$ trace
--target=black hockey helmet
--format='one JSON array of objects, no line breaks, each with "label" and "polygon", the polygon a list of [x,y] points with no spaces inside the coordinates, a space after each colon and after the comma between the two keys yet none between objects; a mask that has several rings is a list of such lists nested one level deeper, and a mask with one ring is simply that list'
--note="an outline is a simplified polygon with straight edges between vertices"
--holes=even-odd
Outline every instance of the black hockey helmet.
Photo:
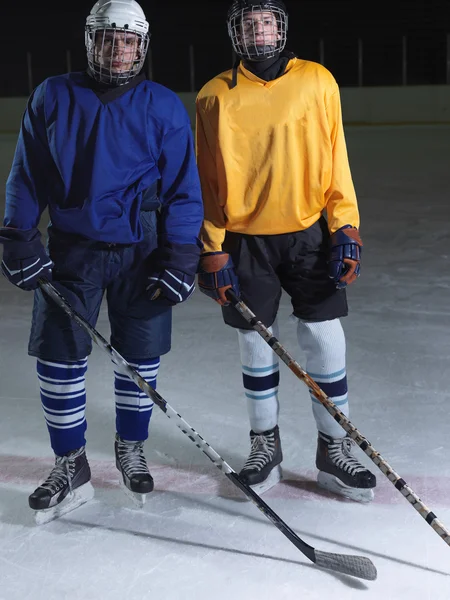
[{"label": "black hockey helmet", "polygon": [[287,39],[288,17],[286,6],[282,0],[234,0],[228,12],[227,21],[228,33],[232,43],[234,51],[238,57],[255,61],[259,61],[276,56],[282,52],[285,47]]}]

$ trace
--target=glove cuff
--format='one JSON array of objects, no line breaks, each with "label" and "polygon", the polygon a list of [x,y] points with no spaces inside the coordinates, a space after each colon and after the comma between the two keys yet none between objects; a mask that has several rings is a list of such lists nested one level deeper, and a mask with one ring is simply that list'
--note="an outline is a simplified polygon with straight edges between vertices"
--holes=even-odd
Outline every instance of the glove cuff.
[{"label": "glove cuff", "polygon": [[194,276],[197,271],[201,249],[198,244],[178,244],[167,242],[167,243],[155,249],[150,256],[150,263],[153,270],[175,269],[184,273],[189,276]]},{"label": "glove cuff", "polygon": [[200,258],[200,269],[207,273],[212,273],[220,271],[226,266],[228,268],[233,267],[232,259],[228,253],[222,252],[212,252],[203,254]]},{"label": "glove cuff", "polygon": [[16,242],[27,243],[39,241],[41,236],[40,232],[37,228],[33,228],[28,230],[24,230],[10,227],[0,227],[0,243],[7,243]]},{"label": "glove cuff", "polygon": [[361,247],[363,246],[363,243],[359,233],[358,229],[349,225],[345,225],[333,233],[330,238],[330,246],[349,244],[355,244]]}]

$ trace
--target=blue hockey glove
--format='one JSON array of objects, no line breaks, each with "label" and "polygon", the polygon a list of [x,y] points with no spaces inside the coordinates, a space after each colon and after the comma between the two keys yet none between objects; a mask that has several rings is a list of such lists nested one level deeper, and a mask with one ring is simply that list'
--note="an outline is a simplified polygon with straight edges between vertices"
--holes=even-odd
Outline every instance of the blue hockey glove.
[{"label": "blue hockey glove", "polygon": [[53,264],[46,252],[40,238],[40,233],[37,229],[23,230],[4,227],[0,229],[0,243],[4,244],[3,255],[3,259],[1,265],[1,270],[4,276],[14,285],[21,289],[29,291],[34,290],[39,287],[38,279],[42,277],[50,281],[52,280],[52,270]]},{"label": "blue hockey glove", "polygon": [[200,291],[206,295],[212,298],[222,306],[230,304],[225,295],[226,291],[231,288],[235,294],[239,297],[240,293],[238,278],[236,274],[231,256],[227,253],[223,252],[209,252],[203,254],[200,258],[200,262],[198,276],[198,283]]},{"label": "blue hockey glove", "polygon": [[151,300],[155,300],[161,296],[166,299],[169,303],[174,305],[185,301],[192,295],[195,289],[195,274],[197,269],[200,252],[200,246],[195,244],[180,244],[168,243],[153,252],[150,257],[150,266],[149,270],[147,292]]},{"label": "blue hockey glove", "polygon": [[358,230],[350,225],[345,225],[332,234],[330,238],[330,255],[328,263],[329,269],[329,277],[335,282],[337,289],[342,289],[354,282],[359,277],[360,271],[361,250],[363,245]]},{"label": "blue hockey glove", "polygon": [[186,275],[185,273],[175,269],[165,269],[157,275],[152,275],[148,276],[149,284],[147,287],[147,292],[150,296],[150,300],[154,300],[162,295],[168,300],[174,304],[180,303],[188,299],[193,293],[195,289],[195,277]]}]

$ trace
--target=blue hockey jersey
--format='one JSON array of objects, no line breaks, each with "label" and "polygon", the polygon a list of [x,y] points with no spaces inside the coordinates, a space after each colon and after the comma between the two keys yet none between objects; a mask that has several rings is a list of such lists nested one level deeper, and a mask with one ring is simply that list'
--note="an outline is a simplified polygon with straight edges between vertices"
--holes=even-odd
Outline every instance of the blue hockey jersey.
[{"label": "blue hockey jersey", "polygon": [[[143,201],[161,209],[160,232],[161,240],[181,244],[196,244],[203,217],[203,208],[190,121],[186,110],[176,94],[163,86],[139,76],[129,85],[101,94],[97,94],[87,73],[79,72],[48,78],[35,89],[29,100],[23,119],[11,171],[7,181],[4,226],[22,229],[36,228],[44,210],[48,207],[51,225],[61,231],[77,234],[89,239],[112,243],[134,243],[143,239],[139,216]],[[158,199],[149,192],[158,188]]]}]

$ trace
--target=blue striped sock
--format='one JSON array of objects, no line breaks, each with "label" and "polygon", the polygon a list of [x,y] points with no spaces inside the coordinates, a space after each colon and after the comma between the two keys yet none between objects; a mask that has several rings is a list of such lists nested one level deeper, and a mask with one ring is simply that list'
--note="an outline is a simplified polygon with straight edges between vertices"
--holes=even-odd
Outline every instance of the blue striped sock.
[{"label": "blue striped sock", "polygon": [[[126,376],[115,370],[116,431],[122,439],[133,441],[142,441],[147,439],[150,420],[154,403],[133,381]],[[160,365],[160,358],[127,361],[146,380],[153,389],[156,389],[157,372]]]},{"label": "blue striped sock", "polygon": [[72,450],[77,449],[85,445],[86,420],[85,415],[86,400],[85,379],[87,368],[87,358],[79,361],[70,362],[66,361],[51,361],[37,360],[37,371],[40,388],[40,394],[45,418],[50,436],[51,446],[56,455],[61,456]]}]

